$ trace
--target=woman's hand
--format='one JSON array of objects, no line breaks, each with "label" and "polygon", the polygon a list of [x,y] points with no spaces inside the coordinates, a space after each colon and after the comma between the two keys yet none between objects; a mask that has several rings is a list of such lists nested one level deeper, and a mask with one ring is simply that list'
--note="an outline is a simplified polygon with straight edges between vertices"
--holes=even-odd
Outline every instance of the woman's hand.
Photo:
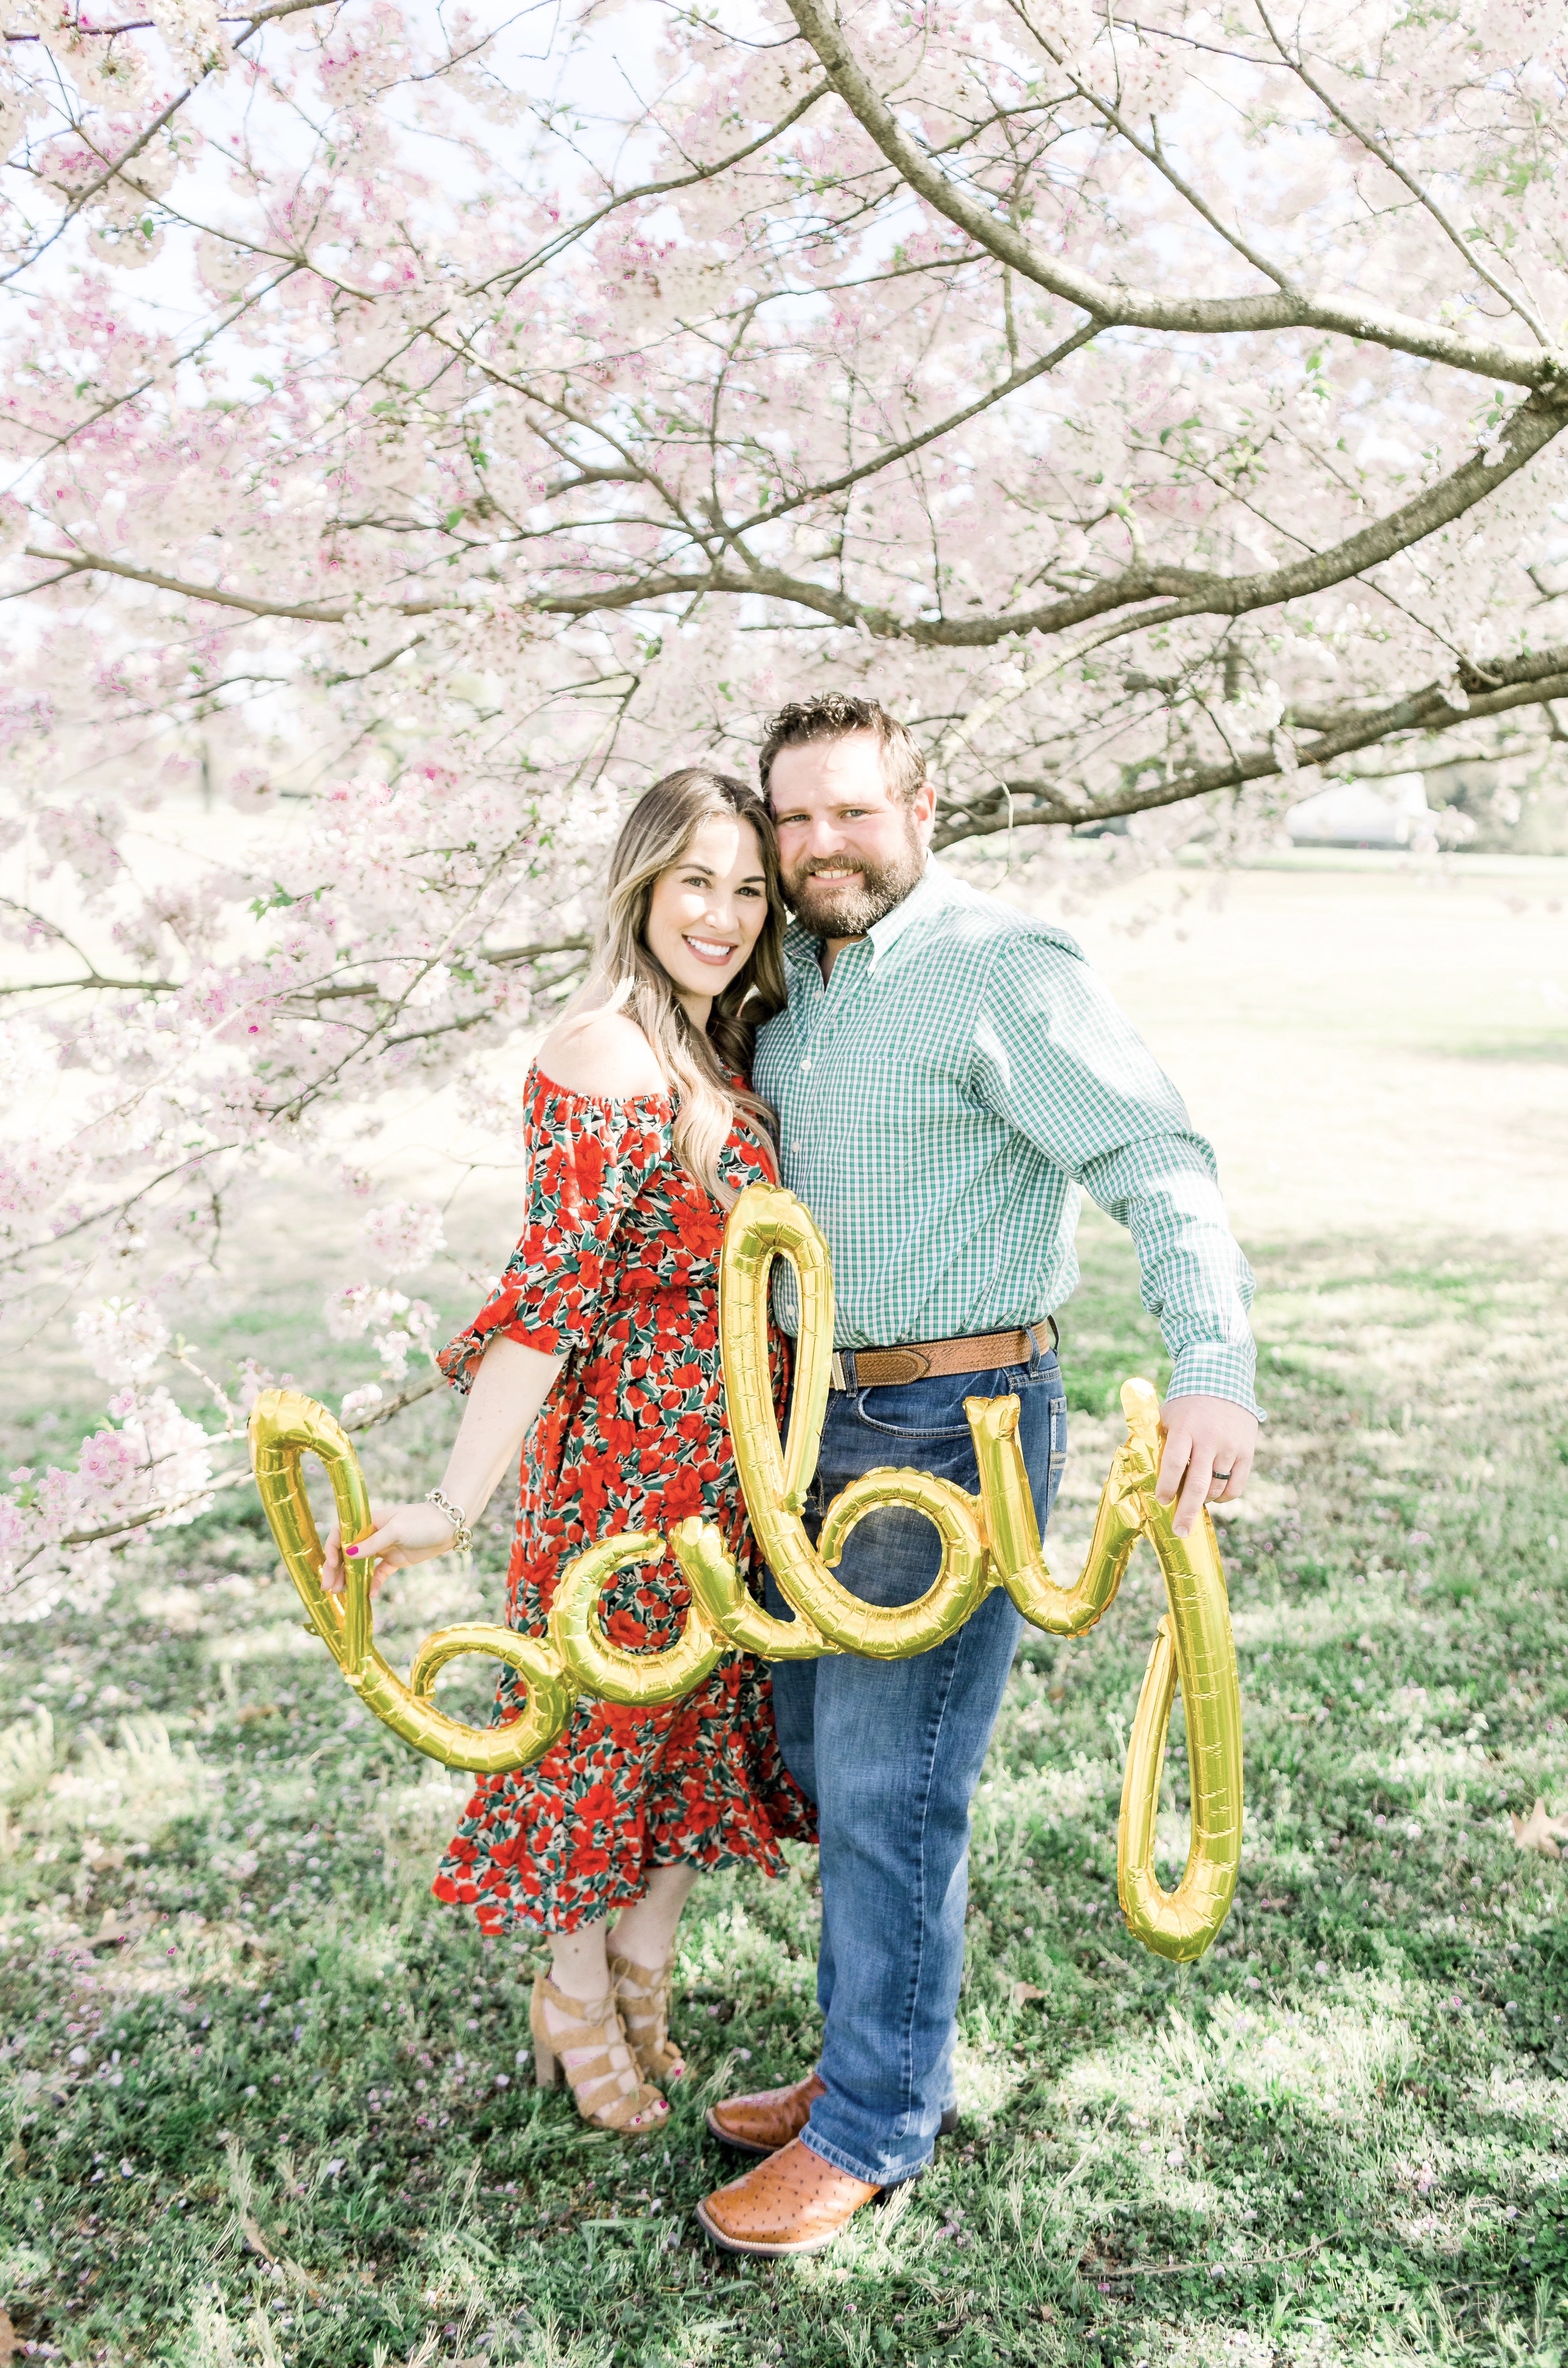
[{"label": "woman's hand", "polygon": [[[517,1475],[523,1440],[555,1382],[564,1360],[499,1334],[489,1340],[472,1385],[458,1437],[440,1486],[476,1526],[504,1472]],[[374,1532],[346,1553],[350,1559],[377,1559],[370,1592],[374,1596],[390,1572],[436,1557],[453,1549],[456,1536],[449,1518],[428,1500],[386,1507],[370,1505]],[[342,1594],[345,1584],[345,1550],[335,1523],[326,1538],[322,1584],[327,1593]]]},{"label": "woman's hand", "polygon": [[344,1548],[338,1525],[335,1522],[325,1541],[322,1584],[326,1593],[341,1594],[346,1585],[345,1556],[356,1560],[377,1558],[369,1590],[374,1598],[390,1572],[439,1556],[453,1548],[454,1533],[450,1520],[436,1505],[424,1501],[384,1508],[372,1503],[369,1513],[376,1526],[371,1535],[356,1545]]}]

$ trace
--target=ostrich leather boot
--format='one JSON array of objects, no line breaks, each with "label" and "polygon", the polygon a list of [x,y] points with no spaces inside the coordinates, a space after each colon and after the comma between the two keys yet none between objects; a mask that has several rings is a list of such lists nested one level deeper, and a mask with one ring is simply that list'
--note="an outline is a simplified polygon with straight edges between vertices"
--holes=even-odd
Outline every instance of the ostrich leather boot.
[{"label": "ostrich leather boot", "polygon": [[[825,2092],[825,2085],[815,2069],[797,2082],[782,2088],[733,2097],[708,2109],[705,2118],[710,2133],[733,2151],[760,2157],[777,2151],[804,2132],[814,2100]],[[949,2137],[960,2127],[960,2111],[956,2104],[944,2111],[937,2135]]]},{"label": "ostrich leather boot", "polygon": [[726,2252],[769,2259],[813,2253],[828,2246],[854,2214],[881,2192],[880,2189],[830,2165],[797,2138],[697,2204],[697,2217],[711,2242]]},{"label": "ostrich leather boot", "polygon": [[705,2119],[710,2134],[736,2152],[761,2157],[776,2152],[802,2134],[815,2099],[824,2093],[824,2084],[815,2070],[790,2086],[730,2098],[708,2109]]}]

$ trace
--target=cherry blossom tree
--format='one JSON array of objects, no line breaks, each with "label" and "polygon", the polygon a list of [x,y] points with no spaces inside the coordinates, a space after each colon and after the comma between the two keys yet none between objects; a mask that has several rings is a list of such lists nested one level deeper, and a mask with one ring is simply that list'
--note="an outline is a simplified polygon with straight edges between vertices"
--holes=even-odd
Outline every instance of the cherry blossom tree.
[{"label": "cherry blossom tree", "polygon": [[[1152,0],[1133,14],[1022,0],[757,0],[715,11],[585,0],[492,14],[360,0],[13,2],[3,17],[4,572],[10,1118],[0,1189],[17,1306],[80,1301],[84,1340],[118,1407],[72,1470],[26,1474],[0,1506],[0,1541],[34,1611],[142,1520],[191,1518],[223,1477],[210,1427],[237,1428],[245,1387],[210,1380],[203,1423],[171,1397],[159,1289],[276,1162],[308,1152],[392,1082],[456,1084],[476,1130],[500,1122],[495,1054],[581,965],[593,871],[626,791],[697,754],[744,768],[770,706],[819,684],[877,690],[923,734],[943,784],[942,845],[1126,823],[1142,855],[1203,834],[1221,859],[1336,765],[1547,747],[1568,682],[1562,430],[1568,424],[1567,45],[1558,6]],[[402,1289],[433,1220],[399,1205],[379,1219],[330,1322],[378,1342],[390,1395],[358,1394],[357,1420],[395,1406],[435,1318]]]}]

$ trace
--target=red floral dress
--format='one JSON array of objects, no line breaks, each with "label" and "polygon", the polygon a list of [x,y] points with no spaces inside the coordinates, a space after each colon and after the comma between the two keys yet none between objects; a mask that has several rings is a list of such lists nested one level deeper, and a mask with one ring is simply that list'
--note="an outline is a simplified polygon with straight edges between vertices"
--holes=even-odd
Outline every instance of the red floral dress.
[{"label": "red floral dress", "polygon": [[[489,1340],[498,1333],[567,1360],[523,1448],[517,1524],[507,1578],[509,1625],[542,1637],[560,1568],[611,1533],[669,1530],[688,1514],[711,1520],[754,1585],[760,1565],[744,1509],[723,1405],[717,1318],[718,1264],[725,1212],[682,1167],[673,1149],[671,1101],[654,1094],[619,1101],[568,1091],[535,1070],[529,1078],[527,1120],[528,1175],[525,1229],[495,1295],[439,1358],[449,1380],[465,1391]],[[746,1860],[780,1873],[779,1837],[814,1839],[814,1813],[784,1768],[777,1742],[767,1666],[734,1653],[678,1702],[646,1711],[582,1700],[560,1740],[529,1769],[481,1779],[433,1884],[437,1897],[470,1907],[488,1934],[530,1926],[566,1932],[642,1896],[649,1868],[686,1861],[714,1869]],[[689,1595],[672,1555],[620,1572],[601,1599],[604,1632],[621,1647],[664,1647],[678,1637]],[[733,1189],[773,1172],[762,1144],[738,1123],[721,1156],[721,1175]],[[506,1670],[497,1688],[497,1720],[520,1713],[519,1681]]]}]

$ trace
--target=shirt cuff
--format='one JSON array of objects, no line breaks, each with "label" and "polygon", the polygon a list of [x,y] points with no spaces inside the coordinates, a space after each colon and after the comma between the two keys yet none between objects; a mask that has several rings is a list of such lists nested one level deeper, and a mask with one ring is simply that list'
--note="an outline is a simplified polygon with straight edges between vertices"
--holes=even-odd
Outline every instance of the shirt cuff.
[{"label": "shirt cuff", "polygon": [[1260,1422],[1267,1421],[1267,1414],[1258,1404],[1255,1392],[1256,1348],[1250,1338],[1243,1346],[1215,1342],[1195,1342],[1183,1347],[1176,1356],[1165,1395],[1167,1399],[1200,1395],[1225,1398],[1242,1406]]}]

